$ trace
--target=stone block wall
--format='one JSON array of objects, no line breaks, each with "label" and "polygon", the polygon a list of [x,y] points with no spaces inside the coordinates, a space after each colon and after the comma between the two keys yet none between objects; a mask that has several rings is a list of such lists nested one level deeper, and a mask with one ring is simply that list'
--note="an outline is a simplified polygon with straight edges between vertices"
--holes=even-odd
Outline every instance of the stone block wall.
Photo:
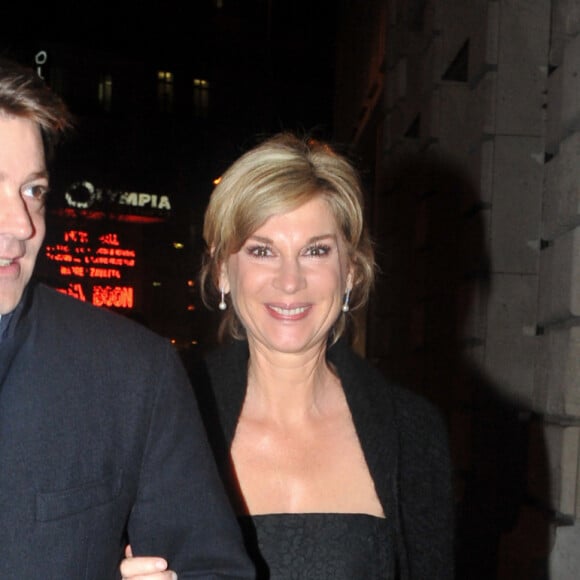
[{"label": "stone block wall", "polygon": [[[360,26],[375,27],[365,51],[378,51],[384,58],[359,56],[364,62],[384,64],[364,67],[365,85],[355,100],[337,94],[336,140],[350,143],[353,157],[360,162],[369,191],[369,217],[381,271],[367,321],[366,354],[388,375],[431,399],[447,418],[455,468],[458,538],[458,578],[491,579],[577,578],[580,573],[579,531],[580,507],[580,9],[577,0],[376,0],[366,4],[366,14],[380,15],[383,34],[376,33],[377,21],[357,20]],[[337,71],[344,84],[356,83],[357,65],[337,59]],[[343,1],[344,14],[357,13],[357,2]],[[367,89],[380,86],[380,98]]]}]

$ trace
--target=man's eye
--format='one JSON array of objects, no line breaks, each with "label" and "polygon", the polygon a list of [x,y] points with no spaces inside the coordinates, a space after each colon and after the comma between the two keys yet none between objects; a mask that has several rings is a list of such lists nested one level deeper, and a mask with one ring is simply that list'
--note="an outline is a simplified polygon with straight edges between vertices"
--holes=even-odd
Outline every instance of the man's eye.
[{"label": "man's eye", "polygon": [[48,187],[44,185],[40,184],[32,184],[23,188],[23,195],[37,200],[43,200],[48,192]]}]

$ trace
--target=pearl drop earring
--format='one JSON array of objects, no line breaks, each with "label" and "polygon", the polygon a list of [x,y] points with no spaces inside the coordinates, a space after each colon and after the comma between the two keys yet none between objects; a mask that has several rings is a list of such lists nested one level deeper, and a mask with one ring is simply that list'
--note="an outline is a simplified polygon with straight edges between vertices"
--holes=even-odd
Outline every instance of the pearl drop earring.
[{"label": "pearl drop earring", "polygon": [[342,308],[342,312],[347,313],[350,309],[349,305],[351,289],[349,287],[346,291]]},{"label": "pearl drop earring", "polygon": [[225,311],[227,308],[227,304],[225,301],[225,293],[222,287],[221,292],[221,299],[218,305],[218,307],[221,311]]}]

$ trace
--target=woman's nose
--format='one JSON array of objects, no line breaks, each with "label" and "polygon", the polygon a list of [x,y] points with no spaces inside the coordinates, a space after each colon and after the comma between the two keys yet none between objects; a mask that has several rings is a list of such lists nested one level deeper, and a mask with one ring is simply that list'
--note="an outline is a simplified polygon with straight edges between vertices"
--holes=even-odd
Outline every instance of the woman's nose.
[{"label": "woman's nose", "polygon": [[274,283],[275,287],[287,293],[294,293],[305,287],[306,279],[302,268],[298,259],[282,259],[278,270],[275,277]]}]

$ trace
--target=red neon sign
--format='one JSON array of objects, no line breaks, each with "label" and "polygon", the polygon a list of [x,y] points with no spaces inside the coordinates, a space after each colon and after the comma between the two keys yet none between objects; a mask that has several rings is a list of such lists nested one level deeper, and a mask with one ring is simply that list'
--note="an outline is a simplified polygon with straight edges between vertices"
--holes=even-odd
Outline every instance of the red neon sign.
[{"label": "red neon sign", "polygon": [[[58,290],[85,302],[88,295],[95,306],[102,306],[129,309],[134,308],[135,298],[134,287],[123,283],[124,273],[136,266],[136,250],[122,247],[118,234],[114,232],[99,235],[93,246],[89,232],[82,230],[71,229],[64,232],[61,242],[46,246],[45,255],[48,260],[57,264],[59,274],[68,284]],[[84,286],[82,280],[116,281],[114,285],[98,283],[88,288]]]},{"label": "red neon sign", "polygon": [[109,286],[94,286],[93,291],[92,302],[97,306],[103,306],[132,309],[134,305],[134,289],[131,287]]}]

